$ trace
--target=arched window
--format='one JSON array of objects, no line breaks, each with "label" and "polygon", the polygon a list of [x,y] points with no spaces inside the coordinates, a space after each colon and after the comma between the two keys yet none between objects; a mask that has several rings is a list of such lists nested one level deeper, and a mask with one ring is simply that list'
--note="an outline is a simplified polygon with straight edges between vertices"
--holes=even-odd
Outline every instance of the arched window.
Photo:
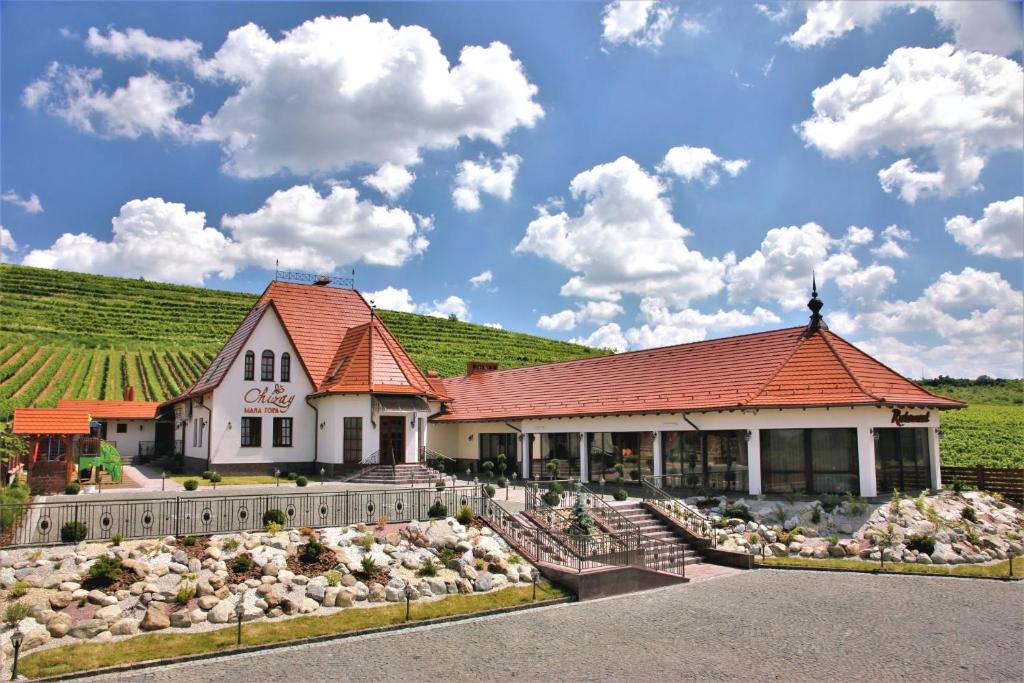
[{"label": "arched window", "polygon": [[261,358],[261,381],[274,381],[274,355],[272,351],[268,350],[263,350]]},{"label": "arched window", "polygon": [[253,351],[247,351],[245,355],[244,364],[244,380],[249,381],[254,380],[254,375],[255,355]]},{"label": "arched window", "polygon": [[290,382],[290,355],[287,351],[281,354],[280,369],[280,382]]}]

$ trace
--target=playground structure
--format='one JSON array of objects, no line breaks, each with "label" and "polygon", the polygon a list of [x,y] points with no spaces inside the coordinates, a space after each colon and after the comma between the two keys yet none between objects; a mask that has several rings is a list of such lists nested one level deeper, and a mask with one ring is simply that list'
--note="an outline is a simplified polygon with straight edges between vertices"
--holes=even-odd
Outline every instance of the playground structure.
[{"label": "playground structure", "polygon": [[100,469],[109,474],[113,483],[120,483],[122,478],[122,463],[121,456],[113,444],[106,441],[95,439],[84,439],[83,446],[92,441],[99,441],[99,451],[94,455],[87,455],[84,448],[78,459],[77,471],[79,482],[83,481],[83,471],[89,470],[88,481],[97,483],[101,481]]}]

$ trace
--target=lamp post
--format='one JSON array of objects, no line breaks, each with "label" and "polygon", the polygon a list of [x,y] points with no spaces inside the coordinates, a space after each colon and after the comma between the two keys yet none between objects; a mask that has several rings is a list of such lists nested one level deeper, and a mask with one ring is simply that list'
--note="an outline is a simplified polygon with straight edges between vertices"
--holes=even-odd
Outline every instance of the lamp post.
[{"label": "lamp post", "polygon": [[532,601],[536,602],[537,581],[538,575],[538,569],[534,566],[531,573],[532,585]]},{"label": "lamp post", "polygon": [[511,482],[512,482],[511,486],[506,487],[506,502],[509,498],[509,488],[511,488],[515,483],[517,479],[517,474],[518,473],[514,472],[511,475]]},{"label": "lamp post", "polygon": [[326,471],[324,467],[320,467],[320,481],[321,485],[324,485]]},{"label": "lamp post", "polygon": [[280,472],[279,468],[275,467],[274,472],[275,481],[275,485],[279,487],[279,482]]},{"label": "lamp post", "polygon": [[164,491],[165,489],[165,483],[167,475],[167,471],[162,471],[161,474],[161,490]]},{"label": "lamp post", "polygon": [[602,475],[600,478],[600,493],[602,501],[605,499],[604,490],[606,482],[606,478]]},{"label": "lamp post", "polygon": [[14,652],[12,671],[11,676],[13,681],[19,676],[17,671],[20,649],[23,643],[24,635],[20,628],[20,624],[15,627],[15,628],[10,637],[11,642]]},{"label": "lamp post", "polygon": [[242,625],[242,621],[244,613],[244,606],[243,602],[245,593],[240,593],[238,601],[235,607],[235,612],[237,619],[237,640],[236,645],[241,646]]}]

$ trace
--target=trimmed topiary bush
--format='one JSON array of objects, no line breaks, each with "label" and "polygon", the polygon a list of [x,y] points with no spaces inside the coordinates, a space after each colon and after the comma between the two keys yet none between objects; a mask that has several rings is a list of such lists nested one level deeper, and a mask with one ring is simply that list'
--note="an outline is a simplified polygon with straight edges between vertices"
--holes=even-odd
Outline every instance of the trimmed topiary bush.
[{"label": "trimmed topiary bush", "polygon": [[88,534],[88,528],[83,522],[67,522],[61,528],[60,534],[62,543],[78,543],[84,540]]},{"label": "trimmed topiary bush", "polygon": [[495,485],[488,484],[483,488],[485,495],[489,498],[493,498],[496,492]]},{"label": "trimmed topiary bush", "polygon": [[262,518],[264,526],[273,523],[284,526],[287,520],[285,513],[281,510],[276,508],[266,510]]},{"label": "trimmed topiary bush", "polygon": [[544,503],[551,507],[557,506],[561,501],[561,495],[553,489],[550,489],[542,495],[542,499]]},{"label": "trimmed topiary bush", "polygon": [[294,472],[290,471],[285,473],[285,478],[290,481],[296,481],[299,475]]},{"label": "trimmed topiary bush", "polygon": [[446,505],[440,501],[437,501],[431,505],[428,511],[428,517],[432,519],[443,518],[447,517],[448,510]]},{"label": "trimmed topiary bush", "polygon": [[76,495],[80,493],[81,487],[79,483],[75,482],[71,482],[66,485],[65,491],[65,495]]},{"label": "trimmed topiary bush", "polygon": [[620,488],[614,492],[613,496],[616,501],[624,501],[628,499],[628,494],[626,490]]},{"label": "trimmed topiary bush", "polygon": [[296,485],[299,487],[305,487],[308,483],[308,479],[304,476],[299,475],[295,480]]},{"label": "trimmed topiary bush", "polygon": [[213,483],[218,483],[222,480],[222,476],[218,472],[214,471],[210,473],[209,480]]},{"label": "trimmed topiary bush", "polygon": [[213,470],[207,470],[202,473],[201,477],[207,480],[211,480],[213,474]]},{"label": "trimmed topiary bush", "polygon": [[183,482],[183,486],[186,491],[194,491],[198,488],[199,482],[195,479],[188,479]]},{"label": "trimmed topiary bush", "polygon": [[497,480],[497,486],[501,488],[506,488],[508,485],[508,479],[504,476],[500,476]]},{"label": "trimmed topiary bush", "polygon": [[120,578],[122,569],[121,559],[110,555],[105,555],[98,558],[89,569],[89,583],[95,586],[109,586],[115,582]]}]

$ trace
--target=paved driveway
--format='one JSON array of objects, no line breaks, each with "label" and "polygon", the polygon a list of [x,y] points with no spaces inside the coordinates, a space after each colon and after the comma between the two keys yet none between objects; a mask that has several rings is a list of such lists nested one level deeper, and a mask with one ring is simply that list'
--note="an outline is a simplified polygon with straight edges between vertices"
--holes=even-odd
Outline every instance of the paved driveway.
[{"label": "paved driveway", "polygon": [[1024,681],[1024,584],[942,578],[856,575],[760,570],[733,576],[639,594],[399,633],[229,657],[111,677],[110,681],[404,681],[673,681],[689,679],[727,680],[932,681]]}]

